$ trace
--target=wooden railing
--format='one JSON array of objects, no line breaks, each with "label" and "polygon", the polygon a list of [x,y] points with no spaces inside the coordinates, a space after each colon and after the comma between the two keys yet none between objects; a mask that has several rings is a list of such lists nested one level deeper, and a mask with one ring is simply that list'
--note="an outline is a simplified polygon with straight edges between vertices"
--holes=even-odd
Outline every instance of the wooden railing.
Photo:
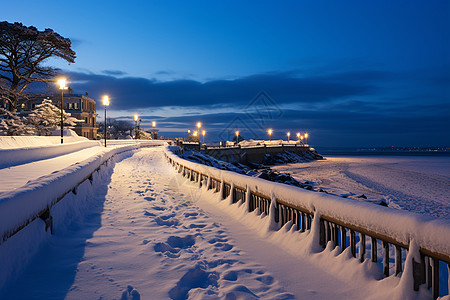
[{"label": "wooden railing", "polygon": [[[399,274],[404,270],[405,252],[409,249],[409,245],[399,241],[395,238],[387,235],[380,234],[372,230],[353,224],[348,223],[332,216],[320,215],[320,244],[324,249],[330,241],[333,248],[340,246],[341,252],[350,247],[352,256],[362,262],[368,257],[370,251],[370,258],[372,262],[381,264],[383,273],[386,277]],[[176,161],[166,154],[168,161],[186,177],[195,182],[200,178],[210,183],[207,189],[213,189],[216,193],[221,192],[223,200],[231,195],[233,204],[240,201],[245,202],[250,192],[249,212],[259,209],[261,213],[268,215],[272,199],[268,196],[211,176],[192,169]],[[438,299],[439,295],[439,283],[448,283],[448,278],[439,278],[439,262],[444,262],[450,271],[450,253],[437,253],[420,246],[420,261],[413,261],[414,290],[418,291],[420,285],[425,284],[431,291],[433,299]],[[297,230],[303,232],[311,229],[315,213],[307,208],[291,204],[277,198],[276,203],[274,219],[281,227],[290,221],[295,225]],[[394,261],[390,262],[390,254],[393,250],[395,254]],[[382,250],[380,254],[379,247]]]}]

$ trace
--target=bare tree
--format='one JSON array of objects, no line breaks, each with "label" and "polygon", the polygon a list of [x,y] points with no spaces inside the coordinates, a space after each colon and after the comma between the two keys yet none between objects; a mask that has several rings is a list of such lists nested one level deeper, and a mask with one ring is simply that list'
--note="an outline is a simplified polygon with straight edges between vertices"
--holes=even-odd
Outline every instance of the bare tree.
[{"label": "bare tree", "polygon": [[0,102],[3,107],[7,107],[10,111],[14,111],[27,99],[24,95],[24,91],[30,83],[39,81],[42,82],[51,82],[56,74],[56,70],[51,67],[43,66],[42,63],[47,59],[53,57],[59,57],[73,64],[76,57],[75,53],[71,48],[71,43],[70,39],[65,38],[56,33],[51,29],[46,29],[43,31],[39,31],[33,26],[27,27],[19,23],[11,23],[3,21],[0,24]]}]

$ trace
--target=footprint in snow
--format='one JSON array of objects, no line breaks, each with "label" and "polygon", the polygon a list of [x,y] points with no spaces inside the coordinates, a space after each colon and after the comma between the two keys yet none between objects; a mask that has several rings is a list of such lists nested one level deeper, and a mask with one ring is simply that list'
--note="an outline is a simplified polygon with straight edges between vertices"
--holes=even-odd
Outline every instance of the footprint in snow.
[{"label": "footprint in snow", "polygon": [[166,208],[159,206],[153,206],[152,209],[159,211],[164,211]]},{"label": "footprint in snow", "polygon": [[234,246],[226,243],[216,243],[215,242],[214,247],[219,249],[223,251],[228,251],[232,249],[233,247]]},{"label": "footprint in snow", "polygon": [[187,299],[188,294],[190,290],[200,288],[217,287],[217,281],[218,277],[217,273],[213,272],[207,272],[203,270],[201,266],[197,265],[196,267],[188,270],[177,283],[176,286],[171,289],[168,294],[169,294],[170,299],[177,300],[182,300]]},{"label": "footprint in snow", "polygon": [[147,211],[144,211],[144,215],[147,216],[156,216],[156,214],[151,213]]},{"label": "footprint in snow", "polygon": [[208,225],[204,224],[191,224],[190,223],[189,228],[193,229],[194,228],[203,228]]},{"label": "footprint in snow", "polygon": [[198,213],[196,212],[192,212],[194,213],[185,213],[184,216],[187,217],[193,217],[198,216]]},{"label": "footprint in snow", "polygon": [[173,226],[175,227],[179,225],[179,221],[176,219],[171,219],[165,220],[160,217],[158,217],[153,220],[160,226],[169,226],[169,227]]},{"label": "footprint in snow", "polygon": [[139,292],[130,285],[129,284],[127,288],[125,291],[124,290],[120,299],[123,300],[141,300]]},{"label": "footprint in snow", "polygon": [[162,253],[167,256],[171,258],[176,258],[180,256],[179,252],[183,249],[187,249],[195,245],[195,237],[191,235],[187,235],[186,237],[170,236],[167,240],[166,242],[160,242],[155,244],[154,247],[154,251]]},{"label": "footprint in snow", "polygon": [[274,281],[274,278],[272,276],[268,275],[263,275],[258,277],[255,279],[267,285],[272,285]]}]

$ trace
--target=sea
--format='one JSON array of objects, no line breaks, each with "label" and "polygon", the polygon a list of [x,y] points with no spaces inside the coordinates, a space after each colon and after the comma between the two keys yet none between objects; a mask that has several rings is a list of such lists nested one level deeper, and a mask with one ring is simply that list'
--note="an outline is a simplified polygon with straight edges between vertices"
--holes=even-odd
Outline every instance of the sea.
[{"label": "sea", "polygon": [[315,148],[318,153],[324,156],[418,156],[441,157],[450,157],[450,148],[446,147],[434,148],[417,148],[413,147],[409,148],[392,148],[388,147],[374,148],[365,148],[335,147],[324,147],[316,146]]}]

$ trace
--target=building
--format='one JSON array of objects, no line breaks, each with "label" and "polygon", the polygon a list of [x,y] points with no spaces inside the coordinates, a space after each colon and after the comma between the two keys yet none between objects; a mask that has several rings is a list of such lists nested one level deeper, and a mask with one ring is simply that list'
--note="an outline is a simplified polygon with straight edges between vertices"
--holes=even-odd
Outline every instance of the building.
[{"label": "building", "polygon": [[[78,123],[73,130],[79,135],[91,139],[97,139],[98,125],[96,121],[97,114],[96,111],[96,101],[88,96],[87,91],[84,95],[78,94],[74,94],[70,88],[64,95],[63,99],[64,103],[62,108],[73,117],[85,121]],[[49,94],[40,94],[31,96],[29,101],[21,106],[21,112],[31,112],[38,104],[42,103],[43,99],[48,99],[52,100],[53,104],[60,107],[61,99],[61,94],[47,95]]]}]

